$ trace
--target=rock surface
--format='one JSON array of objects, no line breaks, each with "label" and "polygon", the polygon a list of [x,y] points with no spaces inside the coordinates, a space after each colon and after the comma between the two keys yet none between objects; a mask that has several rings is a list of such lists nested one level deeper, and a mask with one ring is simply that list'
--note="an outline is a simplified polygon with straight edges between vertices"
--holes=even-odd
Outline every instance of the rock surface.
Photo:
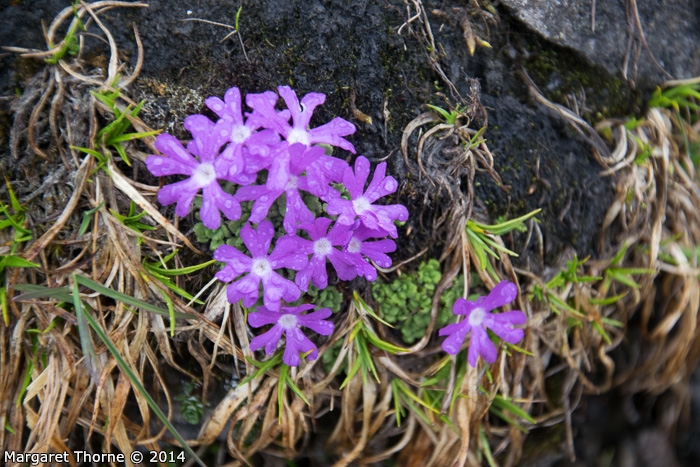
[{"label": "rock surface", "polygon": [[[603,66],[611,74],[627,78],[643,89],[653,87],[664,80],[690,78],[700,75],[700,2],[689,0],[639,0],[591,1],[569,0],[543,1],[517,0],[500,0],[501,4],[511,9],[515,17],[548,40],[562,46],[570,47],[593,63]],[[639,21],[648,49],[643,42],[634,9],[636,3]]]}]

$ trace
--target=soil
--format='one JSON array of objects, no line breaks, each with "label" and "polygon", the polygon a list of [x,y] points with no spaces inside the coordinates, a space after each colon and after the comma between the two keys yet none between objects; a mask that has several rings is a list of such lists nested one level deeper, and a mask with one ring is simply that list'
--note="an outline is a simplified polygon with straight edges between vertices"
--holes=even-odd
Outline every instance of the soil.
[{"label": "soil", "polygon": [[[353,122],[359,130],[348,139],[371,161],[388,160],[390,173],[402,183],[396,198],[424,216],[413,216],[399,234],[410,238],[395,256],[397,263],[432,244],[431,254],[437,257],[442,247],[431,238],[444,235],[426,228],[440,205],[449,201],[445,193],[438,192],[424,179],[416,179],[417,167],[412,159],[407,170],[400,149],[403,128],[430,104],[445,107],[466,102],[467,97],[482,104],[488,116],[486,138],[502,183],[498,184],[487,174],[476,174],[477,213],[487,220],[518,217],[540,207],[543,246],[517,232],[507,238],[508,247],[521,254],[515,264],[541,274],[577,253],[579,257],[598,256],[599,230],[614,189],[614,178],[600,177],[601,168],[592,158],[590,144],[546,109],[533,103],[519,73],[522,65],[549,98],[564,105],[567,94],[585,94],[591,120],[640,114],[643,96],[568,50],[548,43],[522,26],[505,9],[497,11],[497,21],[481,17],[469,1],[424,2],[438,49],[439,64],[456,89],[452,90],[431,63],[425,42],[418,32],[417,23],[401,27],[407,19],[407,3],[397,0],[295,0],[245,1],[239,20],[241,43],[236,35],[222,42],[230,29],[192,20],[196,18],[233,25],[240,3],[214,0],[151,2],[148,9],[114,9],[102,18],[113,33],[121,51],[133,64],[137,55],[132,25],[138,26],[146,57],[139,79],[131,92],[134,98],[147,101],[141,116],[147,124],[187,139],[181,123],[186,115],[204,111],[203,98],[222,94],[233,85],[245,93],[273,90],[279,85],[291,85],[300,96],[310,91],[326,93],[326,104],[317,110],[311,127],[339,115]],[[41,21],[49,22],[67,2],[55,0],[13,1],[0,9],[0,44],[42,48]],[[10,96],[19,95],[42,64],[8,54],[0,57],[0,160],[8,157]],[[105,66],[104,44],[87,36],[83,57],[93,67]],[[477,47],[472,57],[467,49],[459,14],[469,18],[472,29],[492,47]],[[594,423],[605,426],[611,418],[608,413]],[[538,462],[546,455],[540,451],[540,459],[531,458],[531,465],[552,465]],[[7,171],[6,176],[19,181],[23,175]],[[480,93],[471,88],[473,78],[480,82]],[[584,459],[598,458],[597,453],[582,452]],[[581,449],[603,449],[596,443]],[[592,399],[589,408],[601,402]],[[434,13],[437,8],[449,16]]]}]

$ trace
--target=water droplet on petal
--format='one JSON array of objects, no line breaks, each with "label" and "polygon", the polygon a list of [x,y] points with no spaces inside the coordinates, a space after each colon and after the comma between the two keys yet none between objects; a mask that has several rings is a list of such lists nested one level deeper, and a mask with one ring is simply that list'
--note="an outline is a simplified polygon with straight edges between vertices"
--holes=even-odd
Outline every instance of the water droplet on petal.
[{"label": "water droplet on petal", "polygon": [[153,160],[153,165],[161,165],[163,163],[163,159],[159,157],[158,157],[154,159]]},{"label": "water droplet on petal", "polygon": [[395,180],[391,179],[387,180],[386,180],[384,184],[385,189],[389,191],[395,191],[397,187],[397,183]]},{"label": "water droplet on petal", "polygon": [[230,200],[226,200],[224,204],[227,209],[230,209],[232,205],[232,202]]}]

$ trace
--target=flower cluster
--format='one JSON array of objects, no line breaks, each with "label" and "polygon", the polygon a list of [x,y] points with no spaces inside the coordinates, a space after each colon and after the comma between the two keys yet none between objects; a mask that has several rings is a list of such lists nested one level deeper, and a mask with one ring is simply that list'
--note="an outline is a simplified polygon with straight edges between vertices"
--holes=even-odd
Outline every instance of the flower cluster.
[{"label": "flower cluster", "polygon": [[[245,103],[252,111],[244,113],[241,92],[235,87],[228,90],[223,98],[209,97],[205,105],[219,117],[215,123],[204,115],[192,115],[184,121],[193,138],[185,147],[171,135],[159,135],[155,145],[162,154],[149,157],[145,164],[155,176],[184,175],[186,179],[163,187],[158,194],[159,203],[166,205],[175,203],[177,216],[186,216],[197,193],[202,192],[201,220],[208,229],[217,229],[221,224],[221,213],[229,220],[238,220],[242,214],[241,202],[252,202],[251,215],[239,235],[249,254],[227,245],[219,246],[213,258],[226,264],[215,276],[227,284],[228,301],[251,307],[259,300],[261,288],[264,305],[248,316],[252,327],[274,324],[273,328],[251,341],[251,350],[264,347],[268,354],[274,352],[283,333],[286,337],[285,365],[299,365],[299,352],[310,352],[309,359],[316,359],[316,347],[298,329],[303,326],[325,335],[332,333],[333,324],[324,320],[331,314],[327,308],[301,315],[315,306],[285,307],[282,302],[294,302],[312,285],[322,290],[328,285],[327,265],[328,261],[342,281],[361,276],[373,282],[377,273],[373,262],[382,267],[391,266],[391,259],[386,255],[396,249],[395,242],[384,237],[398,237],[395,221],[407,221],[408,212],[405,206],[376,204],[378,200],[396,191],[399,183],[386,173],[386,162],[377,166],[369,184],[370,162],[363,156],[357,157],[353,168],[343,160],[327,155],[324,146],[334,146],[355,153],[353,145],[344,138],[356,131],[353,124],[339,117],[321,126],[309,128],[314,109],[325,102],[325,94],[307,93],[300,101],[290,86],[280,86],[277,91],[286,104],[286,109],[277,110],[278,94],[270,91],[246,96]],[[283,195],[286,205],[283,225],[286,234],[275,240],[275,230],[267,218],[271,205]],[[302,191],[325,202],[327,217],[316,217],[303,201]],[[227,193],[220,185],[221,180],[238,186],[235,193]],[[279,272],[283,269],[297,272],[292,281]]]},{"label": "flower cluster", "polygon": [[504,341],[514,344],[520,341],[524,335],[524,330],[513,326],[526,323],[526,315],[521,311],[514,310],[502,313],[490,313],[494,309],[505,305],[515,300],[518,290],[516,285],[507,281],[502,281],[485,297],[480,297],[474,302],[459,298],[453,306],[453,313],[466,316],[461,322],[446,326],[439,331],[440,336],[448,336],[442,344],[443,350],[448,353],[454,355],[460,351],[466,335],[471,331],[471,338],[468,353],[468,363],[475,368],[479,354],[488,363],[496,362],[497,350],[494,344],[488,336],[487,329],[491,330]]}]

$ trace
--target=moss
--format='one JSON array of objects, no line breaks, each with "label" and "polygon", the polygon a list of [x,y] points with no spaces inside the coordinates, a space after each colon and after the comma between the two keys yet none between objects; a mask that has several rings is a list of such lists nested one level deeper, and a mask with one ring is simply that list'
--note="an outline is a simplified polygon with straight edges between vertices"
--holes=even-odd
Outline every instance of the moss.
[{"label": "moss", "polygon": [[[372,294],[379,307],[382,318],[388,322],[395,325],[401,333],[402,340],[408,344],[414,343],[424,335],[430,322],[430,315],[433,295],[436,287],[442,278],[439,261],[432,259],[420,264],[416,272],[402,275],[391,283],[375,282],[372,287]],[[453,285],[441,296],[437,322],[437,327],[441,327],[453,321],[452,306],[454,302],[462,293],[464,281],[463,276],[459,276]]]},{"label": "moss", "polygon": [[[585,94],[585,107],[591,111],[586,117],[596,122],[606,118],[629,114],[633,109],[641,106],[641,94],[631,89],[629,85],[616,76],[611,76],[606,70],[599,66],[595,66],[566,51],[561,51],[551,45],[532,54],[525,63],[528,73],[546,97],[553,102],[568,106],[566,95],[575,95],[579,100],[579,94],[582,90]],[[583,105],[584,101],[578,104]]]}]

